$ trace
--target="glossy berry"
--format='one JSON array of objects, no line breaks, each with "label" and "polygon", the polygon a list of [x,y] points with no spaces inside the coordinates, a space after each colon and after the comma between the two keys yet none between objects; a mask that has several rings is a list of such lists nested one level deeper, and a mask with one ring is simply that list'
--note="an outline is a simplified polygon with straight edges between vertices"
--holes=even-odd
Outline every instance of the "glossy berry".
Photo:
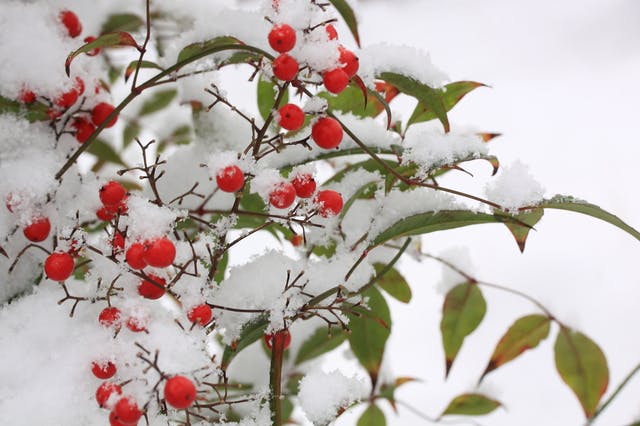
[{"label": "glossy berry", "polygon": [[116,214],[116,212],[105,205],[98,210],[96,212],[96,216],[101,220],[106,222],[109,221],[113,220]]},{"label": "glossy berry", "polygon": [[118,308],[114,307],[105,307],[100,313],[98,319],[99,323],[103,326],[108,328],[113,327],[119,328],[120,323],[121,319],[121,312]]},{"label": "glossy berry", "polygon": [[175,376],[168,379],[164,388],[164,399],[168,404],[177,409],[184,409],[190,407],[196,399],[196,388],[191,380],[183,376]]},{"label": "glossy berry", "polygon": [[304,239],[302,235],[296,234],[298,235],[293,235],[290,239],[291,244],[295,247],[298,247],[302,245],[304,241]]},{"label": "glossy berry", "polygon": [[82,31],[82,26],[79,19],[76,14],[68,10],[62,10],[59,15],[59,19],[66,28],[69,36],[73,38],[77,37]]},{"label": "glossy berry", "polygon": [[316,188],[316,182],[311,174],[301,173],[296,175],[292,181],[292,185],[294,186],[297,196],[301,198],[308,198],[312,196],[315,192]]},{"label": "glossy berry", "polygon": [[278,110],[279,125],[283,128],[287,130],[296,130],[302,127],[304,123],[304,113],[301,108],[294,104],[286,104]]},{"label": "glossy berry", "polygon": [[216,175],[216,182],[220,190],[227,192],[235,192],[239,190],[243,187],[245,180],[243,171],[239,167],[235,165],[230,165],[220,170]]},{"label": "glossy berry", "polygon": [[325,29],[328,36],[329,40],[334,40],[338,39],[338,34],[336,29],[335,29],[334,25],[330,24],[329,24],[325,26]]},{"label": "glossy berry", "polygon": [[342,65],[342,68],[350,78],[356,75],[359,68],[359,60],[357,56],[351,51],[341,46],[339,48],[340,55],[339,57],[339,61]]},{"label": "glossy berry", "polygon": [[148,265],[144,259],[144,252],[145,250],[143,244],[139,243],[133,243],[127,250],[125,255],[125,259],[129,266],[133,269],[140,270]]},{"label": "glossy berry", "polygon": [[[89,56],[95,56],[99,54],[101,50],[100,48],[97,48],[85,53]],[[84,39],[85,44],[86,43],[90,43],[96,40],[96,37],[92,36],[89,36]]]},{"label": "glossy berry", "polygon": [[343,129],[338,121],[330,117],[322,117],[313,124],[312,129],[312,138],[319,147],[326,149],[332,149],[337,147],[341,142],[343,138]]},{"label": "glossy berry", "polygon": [[76,88],[73,88],[68,91],[61,94],[56,98],[54,99],[54,103],[58,106],[62,108],[68,108],[74,105],[78,99],[79,94]]},{"label": "glossy berry", "polygon": [[118,384],[110,382],[104,382],[97,388],[95,396],[99,406],[105,408],[108,401],[112,395],[122,395],[122,389]]},{"label": "glossy berry", "polygon": [[[105,121],[110,114],[115,110],[114,106],[110,104],[105,102],[101,102],[93,107],[91,114],[92,120],[95,125],[98,126]],[[112,127],[116,122],[118,117],[117,115],[109,121],[106,125],[107,128]]]},{"label": "glossy berry", "polygon": [[25,104],[29,104],[35,102],[36,98],[36,94],[32,91],[25,88],[23,88],[20,92],[19,96],[19,100]]},{"label": "glossy berry", "polygon": [[99,196],[102,203],[106,206],[116,206],[121,203],[125,200],[127,196],[127,190],[119,182],[111,181],[101,187],[99,191]]},{"label": "glossy berry", "polygon": [[111,411],[109,417],[109,425],[112,426],[128,426],[137,425],[137,422],[132,424],[126,424],[118,420],[116,413],[113,411]]},{"label": "glossy berry", "polygon": [[272,66],[275,77],[281,80],[285,81],[289,81],[293,80],[297,73],[299,69],[299,65],[296,59],[288,54],[284,53],[274,59]]},{"label": "glossy berry", "polygon": [[76,130],[75,135],[76,140],[80,143],[86,142],[95,130],[95,126],[88,120],[82,117],[79,117],[74,119],[72,123],[72,127]]},{"label": "glossy berry", "polygon": [[324,72],[323,75],[323,82],[327,90],[332,93],[337,94],[341,92],[348,86],[349,82],[349,75],[341,68],[337,68],[332,70]]},{"label": "glossy berry", "polygon": [[44,272],[48,278],[54,281],[65,281],[73,272],[75,264],[73,258],[69,253],[63,252],[54,252],[46,258],[44,265]]},{"label": "glossy berry", "polygon": [[[154,282],[147,280],[142,280],[138,286],[138,293],[145,298],[153,300],[158,299],[164,295],[165,291],[166,281],[162,278],[158,277],[154,275],[149,275],[149,278]],[[158,284],[162,286],[162,288],[157,285]]]},{"label": "glossy berry", "polygon": [[282,209],[287,208],[292,205],[295,200],[296,194],[295,187],[291,183],[287,182],[280,182],[272,189],[269,195],[269,200],[271,205],[277,208]]},{"label": "glossy berry", "polygon": [[174,243],[170,240],[164,237],[144,243],[144,251],[143,258],[146,263],[151,266],[161,268],[169,266],[173,263],[176,255],[176,251]]},{"label": "glossy berry", "polygon": [[286,24],[282,24],[278,25],[275,25],[269,33],[268,38],[269,43],[272,48],[276,51],[280,53],[284,53],[290,51],[295,46],[296,40],[296,34],[294,29],[290,26]]},{"label": "glossy berry", "polygon": [[287,349],[291,342],[291,336],[288,330],[282,330],[272,334],[265,334],[264,339],[265,343],[270,350],[275,346],[278,347],[282,347],[283,349]]},{"label": "glossy berry", "polygon": [[104,380],[104,379],[108,379],[112,377],[116,374],[117,369],[115,365],[110,361],[102,362],[98,362],[94,361],[92,364],[92,372],[96,378]]},{"label": "glossy berry", "polygon": [[335,191],[331,190],[323,190],[318,192],[314,200],[319,206],[319,212],[322,217],[330,217],[339,214],[342,209],[343,205],[343,200],[341,194]]},{"label": "glossy berry", "polygon": [[141,332],[146,331],[146,322],[144,319],[132,317],[129,317],[126,322],[126,327],[133,332]]},{"label": "glossy berry", "polygon": [[204,326],[210,322],[212,318],[212,309],[206,304],[203,304],[195,306],[188,311],[187,316],[188,320],[193,323],[197,323]]},{"label": "glossy berry", "polygon": [[33,242],[40,242],[45,240],[48,236],[50,232],[51,226],[48,218],[41,217],[35,219],[27,226],[23,229],[23,233],[25,237],[29,240]]},{"label": "glossy berry", "polygon": [[142,413],[138,407],[137,403],[130,397],[123,397],[116,403],[113,409],[114,416],[116,420],[126,425],[136,424],[142,416]]}]

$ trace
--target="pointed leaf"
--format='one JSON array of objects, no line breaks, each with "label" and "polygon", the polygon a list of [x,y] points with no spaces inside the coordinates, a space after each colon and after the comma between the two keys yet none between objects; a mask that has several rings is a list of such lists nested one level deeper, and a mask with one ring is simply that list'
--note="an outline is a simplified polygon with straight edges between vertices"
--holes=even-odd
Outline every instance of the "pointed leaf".
[{"label": "pointed leaf", "polygon": [[36,102],[26,105],[22,103],[0,96],[0,114],[8,113],[12,113],[23,117],[30,122],[41,121],[45,121],[49,120],[49,116],[47,112],[49,110],[48,106],[40,102]]},{"label": "pointed leaf", "polygon": [[[484,84],[472,81],[460,81],[448,84],[442,89],[435,89],[437,95],[441,98],[444,108],[447,112],[453,108],[466,94],[479,87],[486,87]],[[431,107],[430,105],[420,102],[415,108],[407,124],[407,127],[415,123],[422,122],[438,118],[438,116]]]},{"label": "pointed leaf", "polygon": [[140,63],[140,69],[157,69],[162,71],[164,69],[154,62],[144,60],[142,61],[135,60],[130,62],[129,64],[125,69],[124,77],[126,83],[130,77],[135,71],[138,66],[138,63]]},{"label": "pointed leaf", "polygon": [[143,19],[136,15],[125,13],[121,13],[117,14],[110,14],[102,26],[100,34],[122,31],[130,32],[137,31],[144,23]]},{"label": "pointed leaf", "polygon": [[245,325],[243,328],[239,338],[231,346],[225,346],[222,357],[221,368],[226,369],[237,354],[245,348],[263,337],[266,328],[269,323],[268,319],[266,315],[262,315],[257,319]]},{"label": "pointed leaf", "polygon": [[242,45],[240,41],[234,37],[222,36],[207,41],[194,43],[183,48],[178,54],[177,63],[180,63],[198,57],[202,57],[199,55],[207,54],[208,50],[213,50],[217,47],[225,46]]},{"label": "pointed leaf", "polygon": [[482,377],[501,366],[514,359],[527,350],[537,347],[539,343],[548,336],[550,328],[550,319],[543,315],[534,314],[520,318],[513,323],[499,341],[484,372],[483,371]]},{"label": "pointed leaf", "polygon": [[345,0],[329,0],[333,5],[339,13],[344,20],[352,34],[358,46],[360,46],[360,41],[355,14],[352,9],[349,5]]},{"label": "pointed leaf", "polygon": [[122,160],[117,152],[106,142],[97,138],[88,148],[86,152],[90,153],[96,156],[99,162],[109,162],[127,167],[126,163]]},{"label": "pointed leaf", "polygon": [[278,91],[276,89],[276,85],[273,81],[260,78],[257,85],[257,95],[258,109],[264,121],[271,115],[272,110],[276,109],[283,105],[288,104],[289,95],[287,91],[278,105],[274,105],[278,95]]},{"label": "pointed leaf", "polygon": [[[411,289],[404,277],[394,268],[392,268],[384,274],[381,278],[377,280],[376,284],[390,295],[401,302],[406,303],[410,302],[412,295]],[[381,263],[375,263],[374,266],[377,275],[384,269],[386,265]]]},{"label": "pointed leaf", "polygon": [[532,210],[526,211],[515,216],[516,218],[530,226],[531,227],[524,226],[515,222],[505,222],[505,224],[514,237],[521,252],[524,252],[526,241],[530,231],[539,221],[542,217],[544,212],[543,208],[537,208]]},{"label": "pointed leaf", "polygon": [[486,302],[478,286],[470,283],[465,283],[457,286],[450,290],[447,294],[444,301],[442,311],[442,318],[440,326],[445,354],[446,368],[446,374],[447,376],[453,363],[463,343],[464,339],[476,329],[484,317],[486,310]]},{"label": "pointed leaf", "polygon": [[598,206],[594,205],[582,200],[567,196],[556,195],[552,198],[541,203],[538,207],[566,210],[580,213],[591,216],[609,223],[625,231],[640,241],[640,232],[633,228],[616,216],[606,211]]},{"label": "pointed leaf", "polygon": [[65,64],[65,69],[68,76],[70,75],[70,67],[71,63],[75,57],[82,53],[86,53],[98,48],[121,46],[131,46],[140,49],[140,48],[136,42],[130,34],[126,32],[121,31],[105,34],[100,36],[93,41],[84,45],[80,48],[70,54],[67,58]]},{"label": "pointed leaf", "polygon": [[571,389],[578,399],[587,418],[592,417],[596,411],[600,399],[607,389],[609,380],[609,371],[605,355],[597,344],[585,335],[577,331],[562,327],[557,337],[554,349],[556,368],[562,379]]},{"label": "pointed leaf", "polygon": [[341,329],[335,329],[331,330],[331,334],[328,334],[328,330],[324,327],[318,329],[309,337],[304,341],[299,350],[295,360],[296,365],[317,357],[334,349],[341,345],[347,339],[347,334]]},{"label": "pointed leaf", "polygon": [[161,110],[167,107],[173,100],[177,96],[177,91],[173,89],[169,89],[171,90],[166,90],[154,92],[143,104],[139,112],[139,115],[142,116],[151,114]]},{"label": "pointed leaf", "polygon": [[354,85],[350,85],[337,95],[333,95],[323,91],[317,95],[326,100],[331,111],[340,111],[344,113],[351,113],[359,117],[374,117],[384,110],[384,106],[372,95],[369,94],[367,100],[364,101],[361,89]]},{"label": "pointed leaf", "polygon": [[141,131],[141,125],[136,121],[130,121],[125,127],[123,133],[123,145],[125,148],[137,137],[138,137]]},{"label": "pointed leaf", "polygon": [[370,404],[360,417],[357,423],[357,426],[386,426],[386,419],[383,411],[375,404]]},{"label": "pointed leaf", "polygon": [[442,414],[443,415],[469,415],[473,416],[478,415],[484,415],[490,413],[502,405],[499,401],[491,399],[483,395],[474,393],[467,393],[455,397],[449,404]]}]

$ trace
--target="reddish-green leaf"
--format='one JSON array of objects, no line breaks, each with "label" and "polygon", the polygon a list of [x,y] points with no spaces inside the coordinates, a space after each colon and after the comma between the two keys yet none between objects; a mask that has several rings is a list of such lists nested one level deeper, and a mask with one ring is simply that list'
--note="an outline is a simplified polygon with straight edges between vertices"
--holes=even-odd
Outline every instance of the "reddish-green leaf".
[{"label": "reddish-green leaf", "polygon": [[527,350],[537,347],[539,343],[548,336],[550,328],[550,319],[546,316],[534,314],[520,318],[513,323],[499,341],[483,374],[482,377],[501,366],[514,359]]},{"label": "reddish-green leaf", "polygon": [[65,64],[65,68],[67,75],[70,75],[70,65],[74,58],[80,54],[89,52],[97,48],[113,47],[118,46],[128,46],[140,48],[134,39],[128,32],[119,32],[109,33],[100,36],[93,41],[84,45],[70,54],[67,58]]},{"label": "reddish-green leaf", "polygon": [[[470,81],[459,81],[447,85],[442,89],[435,89],[436,95],[440,97],[445,110],[448,111],[452,109],[466,94],[479,87],[484,87],[485,85],[481,83]],[[436,113],[429,104],[419,102],[415,108],[407,124],[407,127],[415,123],[422,122],[434,119],[439,118]]]},{"label": "reddish-green leaf", "polygon": [[347,25],[353,36],[358,46],[360,46],[360,41],[355,14],[352,9],[349,5],[345,0],[329,0],[333,5],[342,17]]},{"label": "reddish-green leaf", "polygon": [[410,377],[398,377],[391,383],[384,383],[380,386],[379,393],[380,397],[386,399],[390,404],[395,412],[397,413],[397,409],[395,396],[395,392],[398,388],[407,383],[418,381],[418,379]]},{"label": "reddish-green leaf", "polygon": [[490,413],[502,405],[499,401],[492,399],[480,394],[472,393],[467,393],[455,397],[449,404],[442,414],[442,416],[447,415],[472,415],[470,416],[490,414]]},{"label": "reddish-green leaf", "polygon": [[[409,303],[411,299],[412,295],[411,289],[407,282],[404,278],[396,269],[392,268],[384,274],[381,278],[377,280],[376,284],[390,295],[399,301],[405,303]],[[373,265],[378,275],[387,265],[381,263],[377,263]]]},{"label": "reddish-green leaf", "polygon": [[537,222],[542,218],[544,211],[542,208],[536,208],[519,214],[514,216],[522,222],[528,225],[527,227],[515,222],[505,222],[505,224],[514,237],[521,252],[524,252],[526,241],[530,231]]},{"label": "reddish-green leaf", "polygon": [[303,362],[317,357],[338,347],[346,340],[347,336],[345,332],[340,328],[332,329],[329,335],[327,328],[323,327],[318,329],[309,337],[304,341],[299,350],[295,360],[295,364],[299,364]]},{"label": "reddish-green leaf", "polygon": [[486,311],[486,303],[481,291],[476,285],[469,283],[465,283],[456,286],[448,292],[443,303],[442,318],[440,326],[445,354],[446,370],[445,375],[448,375],[452,365],[462,345],[465,338],[475,330],[482,320]]},{"label": "reddish-green leaf", "polygon": [[140,63],[140,69],[155,69],[162,70],[164,69],[154,62],[144,60],[142,61],[135,60],[135,61],[130,62],[130,64],[126,67],[124,75],[125,83],[135,71],[138,66],[138,63]]},{"label": "reddish-green leaf", "polygon": [[357,426],[386,426],[386,419],[383,411],[375,404],[370,404],[360,417],[357,423]]},{"label": "reddish-green leaf", "polygon": [[605,355],[597,344],[585,335],[577,331],[562,327],[558,334],[554,348],[556,368],[562,379],[571,389],[578,399],[587,418],[592,417],[596,411],[600,399],[607,389],[609,381],[609,371]]}]

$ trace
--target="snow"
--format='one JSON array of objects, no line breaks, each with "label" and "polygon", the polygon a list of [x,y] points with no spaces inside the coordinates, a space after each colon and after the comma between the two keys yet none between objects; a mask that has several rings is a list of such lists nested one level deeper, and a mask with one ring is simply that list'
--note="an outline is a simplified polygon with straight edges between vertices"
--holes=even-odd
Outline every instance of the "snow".
[{"label": "snow", "polygon": [[542,201],[545,191],[541,184],[536,181],[529,171],[529,167],[520,161],[516,161],[512,165],[504,166],[501,172],[494,181],[488,184],[485,190],[487,197],[492,201],[497,203],[510,211],[516,212],[519,207],[536,205]]}]

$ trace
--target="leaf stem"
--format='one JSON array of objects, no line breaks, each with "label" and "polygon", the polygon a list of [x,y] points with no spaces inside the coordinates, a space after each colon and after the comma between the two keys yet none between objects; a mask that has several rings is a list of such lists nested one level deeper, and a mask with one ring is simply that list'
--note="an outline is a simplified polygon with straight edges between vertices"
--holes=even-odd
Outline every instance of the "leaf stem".
[{"label": "leaf stem", "polygon": [[605,402],[603,402],[590,419],[589,418],[584,426],[591,425],[596,418],[604,411],[630,381],[640,370],[640,363],[634,367],[627,375]]}]

